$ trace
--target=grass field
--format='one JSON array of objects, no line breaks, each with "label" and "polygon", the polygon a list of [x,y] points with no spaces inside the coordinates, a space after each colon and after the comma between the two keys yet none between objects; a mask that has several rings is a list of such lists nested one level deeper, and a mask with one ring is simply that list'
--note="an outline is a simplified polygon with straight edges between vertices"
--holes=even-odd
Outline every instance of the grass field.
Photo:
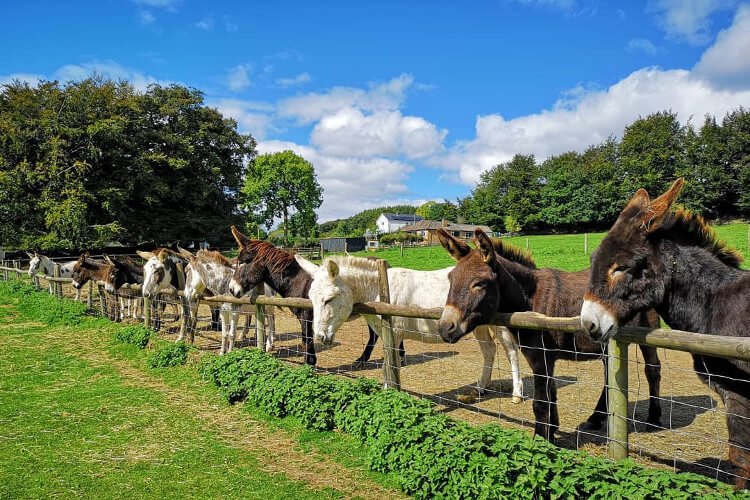
[{"label": "grass field", "polygon": [[[584,234],[521,236],[507,238],[503,240],[521,248],[528,248],[539,268],[549,267],[572,271],[588,268],[590,254],[602,240],[606,233],[600,233],[589,233],[588,238],[589,254],[584,252]],[[421,270],[439,269],[453,265],[453,261],[445,250],[440,245],[430,247],[420,247],[404,248],[402,257],[400,249],[396,248],[374,252],[360,252],[355,255],[372,255],[385,259],[394,267],[403,267]],[[725,240],[734,248],[740,251],[748,260],[748,223],[734,223],[714,227],[719,239]],[[747,261],[742,267],[749,268]]]},{"label": "grass field", "polygon": [[0,421],[0,498],[295,498],[386,498],[399,495],[389,477],[369,472],[357,443],[337,433],[309,433],[288,419],[282,423],[247,411],[243,405],[232,407],[226,404],[215,389],[200,379],[194,365],[171,369],[151,370],[146,367],[144,351],[112,341],[113,329],[120,327],[105,320],[91,319],[76,327],[48,327],[20,315],[14,300],[0,295]]}]

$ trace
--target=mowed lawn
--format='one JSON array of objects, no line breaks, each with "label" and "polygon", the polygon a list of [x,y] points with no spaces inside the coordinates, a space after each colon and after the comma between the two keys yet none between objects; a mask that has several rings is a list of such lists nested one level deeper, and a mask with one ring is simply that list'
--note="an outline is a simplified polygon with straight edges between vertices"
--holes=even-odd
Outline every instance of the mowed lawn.
[{"label": "mowed lawn", "polygon": [[[365,470],[364,460],[356,456],[358,446],[332,434],[309,438],[291,423],[280,425],[255,417],[241,405],[229,406],[200,378],[194,365],[171,369],[148,370],[141,350],[113,342],[110,322],[92,319],[82,327],[48,327],[19,316],[12,299],[0,297],[0,494],[0,498],[222,498],[303,499],[399,496],[395,490],[372,481],[373,474]],[[333,457],[321,451],[329,448],[343,456]]]},{"label": "mowed lawn", "polygon": [[[528,249],[539,268],[548,267],[571,271],[581,270],[589,267],[590,254],[594,251],[606,234],[605,232],[588,233],[588,253],[585,252],[586,235],[580,234],[518,236],[503,238],[503,241],[520,248]],[[405,247],[401,256],[401,249],[395,248],[373,252],[357,252],[360,256],[372,255],[385,259],[394,267],[403,267],[420,270],[432,270],[450,266],[455,263],[448,254],[440,245],[429,247]],[[718,237],[745,256],[746,261],[742,268],[750,268],[748,248],[748,223],[733,223],[713,227]]]}]

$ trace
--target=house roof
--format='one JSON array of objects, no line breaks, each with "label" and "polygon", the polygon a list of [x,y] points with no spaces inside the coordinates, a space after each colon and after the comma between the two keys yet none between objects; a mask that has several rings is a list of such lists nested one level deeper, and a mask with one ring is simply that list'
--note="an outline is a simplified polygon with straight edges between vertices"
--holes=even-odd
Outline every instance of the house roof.
[{"label": "house roof", "polygon": [[423,217],[417,215],[411,214],[402,214],[382,213],[383,216],[388,220],[392,222],[409,222],[422,221]]},{"label": "house roof", "polygon": [[401,230],[408,232],[413,231],[436,230],[441,227],[448,231],[454,231],[473,232],[477,227],[488,233],[493,231],[487,226],[483,225],[461,224],[449,222],[444,224],[440,221],[427,220],[423,220],[414,224],[407,225],[402,227]]}]

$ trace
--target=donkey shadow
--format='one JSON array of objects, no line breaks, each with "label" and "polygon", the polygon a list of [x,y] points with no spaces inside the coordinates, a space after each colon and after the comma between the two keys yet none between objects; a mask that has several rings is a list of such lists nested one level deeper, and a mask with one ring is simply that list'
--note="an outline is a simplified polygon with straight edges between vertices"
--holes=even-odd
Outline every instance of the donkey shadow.
[{"label": "donkey shadow", "polygon": [[[407,354],[402,360],[401,367],[415,366],[421,364],[440,359],[450,358],[459,354],[457,351],[439,351],[435,352],[425,351],[425,352],[413,354]],[[371,359],[367,361],[359,362],[355,360],[349,363],[343,363],[338,366],[330,368],[332,370],[344,370],[353,372],[366,371],[382,368],[384,363],[383,357],[375,359]]]},{"label": "donkey shadow", "polygon": [[[474,405],[481,403],[497,399],[512,398],[512,379],[495,379],[490,381],[481,395],[478,394],[478,390],[476,384],[469,384],[442,392],[434,395],[434,397],[447,407],[444,412],[452,411],[452,407],[451,402],[457,403],[456,408],[468,408],[482,410]],[[523,378],[523,396],[524,400],[533,399],[534,383],[533,376],[528,376]],[[555,380],[558,389],[576,383],[578,378],[570,376],[556,376]],[[496,415],[496,411],[488,414]]]}]

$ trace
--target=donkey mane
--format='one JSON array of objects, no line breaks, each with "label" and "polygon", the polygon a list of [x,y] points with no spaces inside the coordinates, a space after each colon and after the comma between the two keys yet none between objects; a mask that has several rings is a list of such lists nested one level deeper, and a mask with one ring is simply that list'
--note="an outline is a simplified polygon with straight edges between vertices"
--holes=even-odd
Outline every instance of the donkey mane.
[{"label": "donkey mane", "polygon": [[743,260],[743,256],[733,249],[724,241],[718,239],[714,231],[704,220],[701,216],[681,208],[671,215],[664,223],[661,230],[656,232],[656,234],[664,230],[668,236],[679,243],[701,247],[709,252],[723,263],[731,267],[738,268]]},{"label": "donkey mane", "polygon": [[257,240],[251,240],[245,247],[254,255],[253,260],[266,265],[271,274],[278,274],[292,264],[296,264],[296,261],[292,255],[280,249],[268,242]]},{"label": "donkey mane", "polygon": [[531,256],[526,251],[504,242],[498,238],[492,238],[491,241],[496,253],[502,257],[513,262],[515,262],[531,269],[537,269],[537,267]]},{"label": "donkey mane", "polygon": [[325,259],[327,261],[332,261],[347,268],[365,271],[378,271],[378,262],[377,260],[364,257],[350,256],[332,256]]},{"label": "donkey mane", "polygon": [[232,262],[218,251],[213,251],[201,249],[196,253],[196,257],[200,260],[209,261],[229,267],[233,267]]}]

